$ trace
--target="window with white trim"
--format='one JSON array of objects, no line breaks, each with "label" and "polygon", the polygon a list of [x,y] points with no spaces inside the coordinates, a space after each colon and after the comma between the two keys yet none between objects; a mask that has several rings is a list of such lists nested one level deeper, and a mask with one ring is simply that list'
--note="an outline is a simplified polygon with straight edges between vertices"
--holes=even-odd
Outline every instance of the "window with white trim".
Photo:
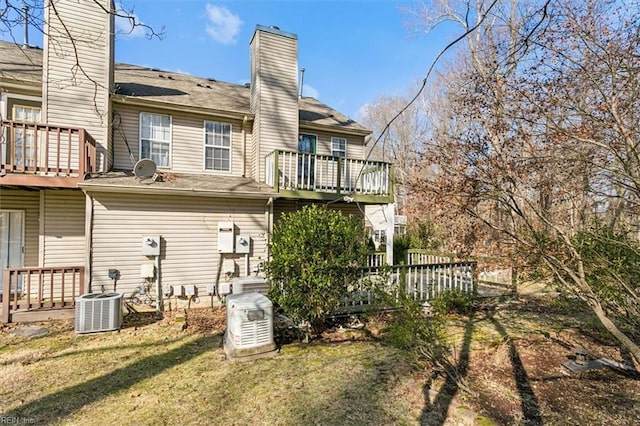
[{"label": "window with white trim", "polygon": [[205,137],[204,160],[204,166],[205,170],[219,171],[223,171],[227,172],[231,171],[231,142],[232,138],[231,131],[231,124],[227,123],[209,121],[205,121]]},{"label": "window with white trim", "polygon": [[331,138],[332,144],[332,156],[337,157],[346,158],[347,142],[346,138],[333,137]]},{"label": "window with white trim", "polygon": [[171,137],[171,116],[159,114],[142,112],[140,115],[140,158],[147,158],[152,160],[160,167],[170,167]]},{"label": "window with white trim", "polygon": [[[15,128],[13,135],[13,140],[14,148],[13,152],[15,164],[28,167],[36,166],[36,143],[37,137],[35,129]],[[33,106],[14,104],[12,110],[12,116],[15,121],[27,123],[35,123],[40,122],[41,116],[41,108]],[[42,149],[43,151],[42,141],[40,141],[38,148],[40,160],[43,158]],[[2,157],[4,159],[4,151]]]}]

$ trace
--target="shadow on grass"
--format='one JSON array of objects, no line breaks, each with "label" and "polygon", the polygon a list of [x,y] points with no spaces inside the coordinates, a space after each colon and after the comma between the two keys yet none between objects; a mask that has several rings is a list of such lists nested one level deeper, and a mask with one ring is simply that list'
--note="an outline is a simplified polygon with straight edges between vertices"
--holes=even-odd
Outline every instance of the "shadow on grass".
[{"label": "shadow on grass", "polygon": [[[435,380],[440,373],[433,373],[423,388],[425,406],[422,411],[420,422],[421,425],[443,425],[447,418],[447,414],[452,401],[455,396],[459,391],[459,383],[452,376],[446,375],[445,382],[437,391],[437,395],[433,403],[431,403],[430,390],[432,390],[433,380]],[[463,340],[458,361],[456,364],[456,372],[460,378],[464,378],[467,374],[469,365],[470,347],[474,328],[472,318],[469,318],[465,324]]]},{"label": "shadow on grass", "polygon": [[197,357],[207,351],[218,348],[221,340],[221,335],[203,336],[194,340],[190,340],[177,348],[138,360],[134,363],[110,372],[101,376],[42,397],[3,413],[6,418],[31,418],[37,423],[57,423],[87,405],[103,399],[139,382],[153,377],[168,369]]},{"label": "shadow on grass", "polygon": [[144,343],[128,345],[119,345],[99,348],[85,349],[62,351],[53,355],[49,354],[48,351],[31,359],[27,353],[26,357],[24,354],[13,357],[0,362],[0,366],[7,366],[19,362],[25,364],[32,364],[44,360],[48,360],[93,353],[97,351],[104,352],[112,352],[121,351],[125,349],[143,349],[158,345],[157,341],[149,343]]},{"label": "shadow on grass", "polygon": [[543,424],[539,405],[528,376],[518,352],[514,344],[503,325],[492,315],[486,316],[496,330],[507,344],[509,351],[509,358],[512,365],[513,373],[517,390],[520,397],[523,420],[524,424],[529,425],[541,425]]},{"label": "shadow on grass", "polygon": [[[341,377],[336,385],[340,387],[331,390],[332,395],[329,399],[319,395],[314,404],[303,407],[291,420],[291,424],[315,424],[338,425],[388,424],[405,423],[407,419],[397,419],[385,409],[384,399],[388,397],[389,387],[402,369],[399,358],[392,356],[386,356],[363,362],[368,365],[356,376],[350,379],[350,375]],[[323,366],[327,374],[332,374],[331,362]]]}]

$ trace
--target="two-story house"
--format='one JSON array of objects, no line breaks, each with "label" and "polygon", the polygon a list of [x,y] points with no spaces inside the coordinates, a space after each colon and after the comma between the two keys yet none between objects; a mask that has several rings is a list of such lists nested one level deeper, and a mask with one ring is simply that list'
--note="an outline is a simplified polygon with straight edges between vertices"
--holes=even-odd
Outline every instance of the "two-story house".
[{"label": "two-story house", "polygon": [[42,49],[0,42],[0,112],[2,116],[0,171],[0,261],[3,296],[3,320],[10,320],[9,311],[72,306],[74,297],[83,292],[115,289],[130,294],[151,280],[160,288],[177,285],[194,285],[202,296],[220,281],[253,274],[268,257],[267,237],[280,214],[314,202],[330,202],[332,207],[360,215],[364,204],[392,205],[392,169],[389,163],[365,160],[365,147],[371,132],[316,99],[298,96],[298,37],[274,27],[257,26],[250,44],[251,83],[239,85],[178,73],[114,63],[114,25],[111,0],[56,1],[55,10],[45,7],[46,30]]}]

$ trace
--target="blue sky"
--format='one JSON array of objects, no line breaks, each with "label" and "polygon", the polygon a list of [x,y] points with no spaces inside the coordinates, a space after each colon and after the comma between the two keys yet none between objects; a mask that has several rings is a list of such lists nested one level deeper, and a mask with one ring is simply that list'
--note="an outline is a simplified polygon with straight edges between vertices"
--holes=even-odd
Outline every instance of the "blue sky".
[{"label": "blue sky", "polygon": [[278,26],[281,30],[297,34],[299,45],[299,66],[304,68],[305,95],[314,97],[357,120],[362,106],[373,101],[377,96],[404,92],[420,79],[437,53],[446,43],[446,34],[419,34],[407,27],[412,17],[406,12],[415,2],[386,0],[316,1],[269,1],[249,0],[214,2],[209,1],[122,0],[123,8],[132,8],[141,21],[155,28],[165,25],[165,36],[163,40],[148,40],[142,37],[119,35],[116,47],[116,60],[208,77],[230,82],[244,83],[249,80],[249,43],[257,24]]},{"label": "blue sky", "polygon": [[297,34],[299,45],[299,66],[305,68],[304,95],[317,97],[321,101],[357,120],[362,107],[374,101],[377,96],[403,93],[423,77],[426,70],[438,52],[453,36],[444,31],[426,36],[408,28],[411,17],[405,10],[417,3],[411,1],[389,0],[312,1],[294,0],[270,1],[256,0],[216,1],[182,0],[122,0],[118,3],[126,10],[132,10],[140,21],[154,28],[165,27],[163,40],[145,38],[143,30],[124,35],[127,22],[121,21],[116,24],[120,29],[116,45],[116,61],[196,75],[234,83],[243,83],[249,81],[249,43],[257,24],[278,26],[281,30]]}]

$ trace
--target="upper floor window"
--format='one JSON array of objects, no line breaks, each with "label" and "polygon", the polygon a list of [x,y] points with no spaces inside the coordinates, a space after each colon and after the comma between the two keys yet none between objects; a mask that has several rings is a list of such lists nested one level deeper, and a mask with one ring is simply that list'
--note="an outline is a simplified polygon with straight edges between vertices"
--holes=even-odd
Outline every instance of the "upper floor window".
[{"label": "upper floor window", "polygon": [[140,157],[151,159],[160,167],[170,167],[171,135],[171,116],[151,113],[143,113],[140,114]]},{"label": "upper floor window", "polygon": [[205,142],[204,157],[205,170],[222,171],[230,172],[231,168],[231,124],[218,122],[205,121]]},{"label": "upper floor window", "polygon": [[333,137],[331,138],[332,144],[332,156],[346,158],[347,142],[346,138]]},{"label": "upper floor window", "polygon": [[[43,150],[42,141],[37,144],[37,135],[35,129],[19,128],[15,128],[12,137],[13,148],[12,150],[13,160],[16,165],[28,167],[35,166],[38,160],[36,156],[40,159],[44,158],[42,152]],[[14,121],[29,123],[35,123],[40,122],[41,114],[41,107],[14,104],[12,110],[12,117]],[[6,153],[3,150],[1,158],[5,158]]]},{"label": "upper floor window", "polygon": [[40,122],[41,108],[39,107],[20,105],[14,105],[12,114],[13,116],[13,120],[22,122],[33,123]]},{"label": "upper floor window", "polygon": [[298,151],[301,153],[306,153],[315,154],[317,145],[317,136],[310,134],[299,134],[298,147]]}]

